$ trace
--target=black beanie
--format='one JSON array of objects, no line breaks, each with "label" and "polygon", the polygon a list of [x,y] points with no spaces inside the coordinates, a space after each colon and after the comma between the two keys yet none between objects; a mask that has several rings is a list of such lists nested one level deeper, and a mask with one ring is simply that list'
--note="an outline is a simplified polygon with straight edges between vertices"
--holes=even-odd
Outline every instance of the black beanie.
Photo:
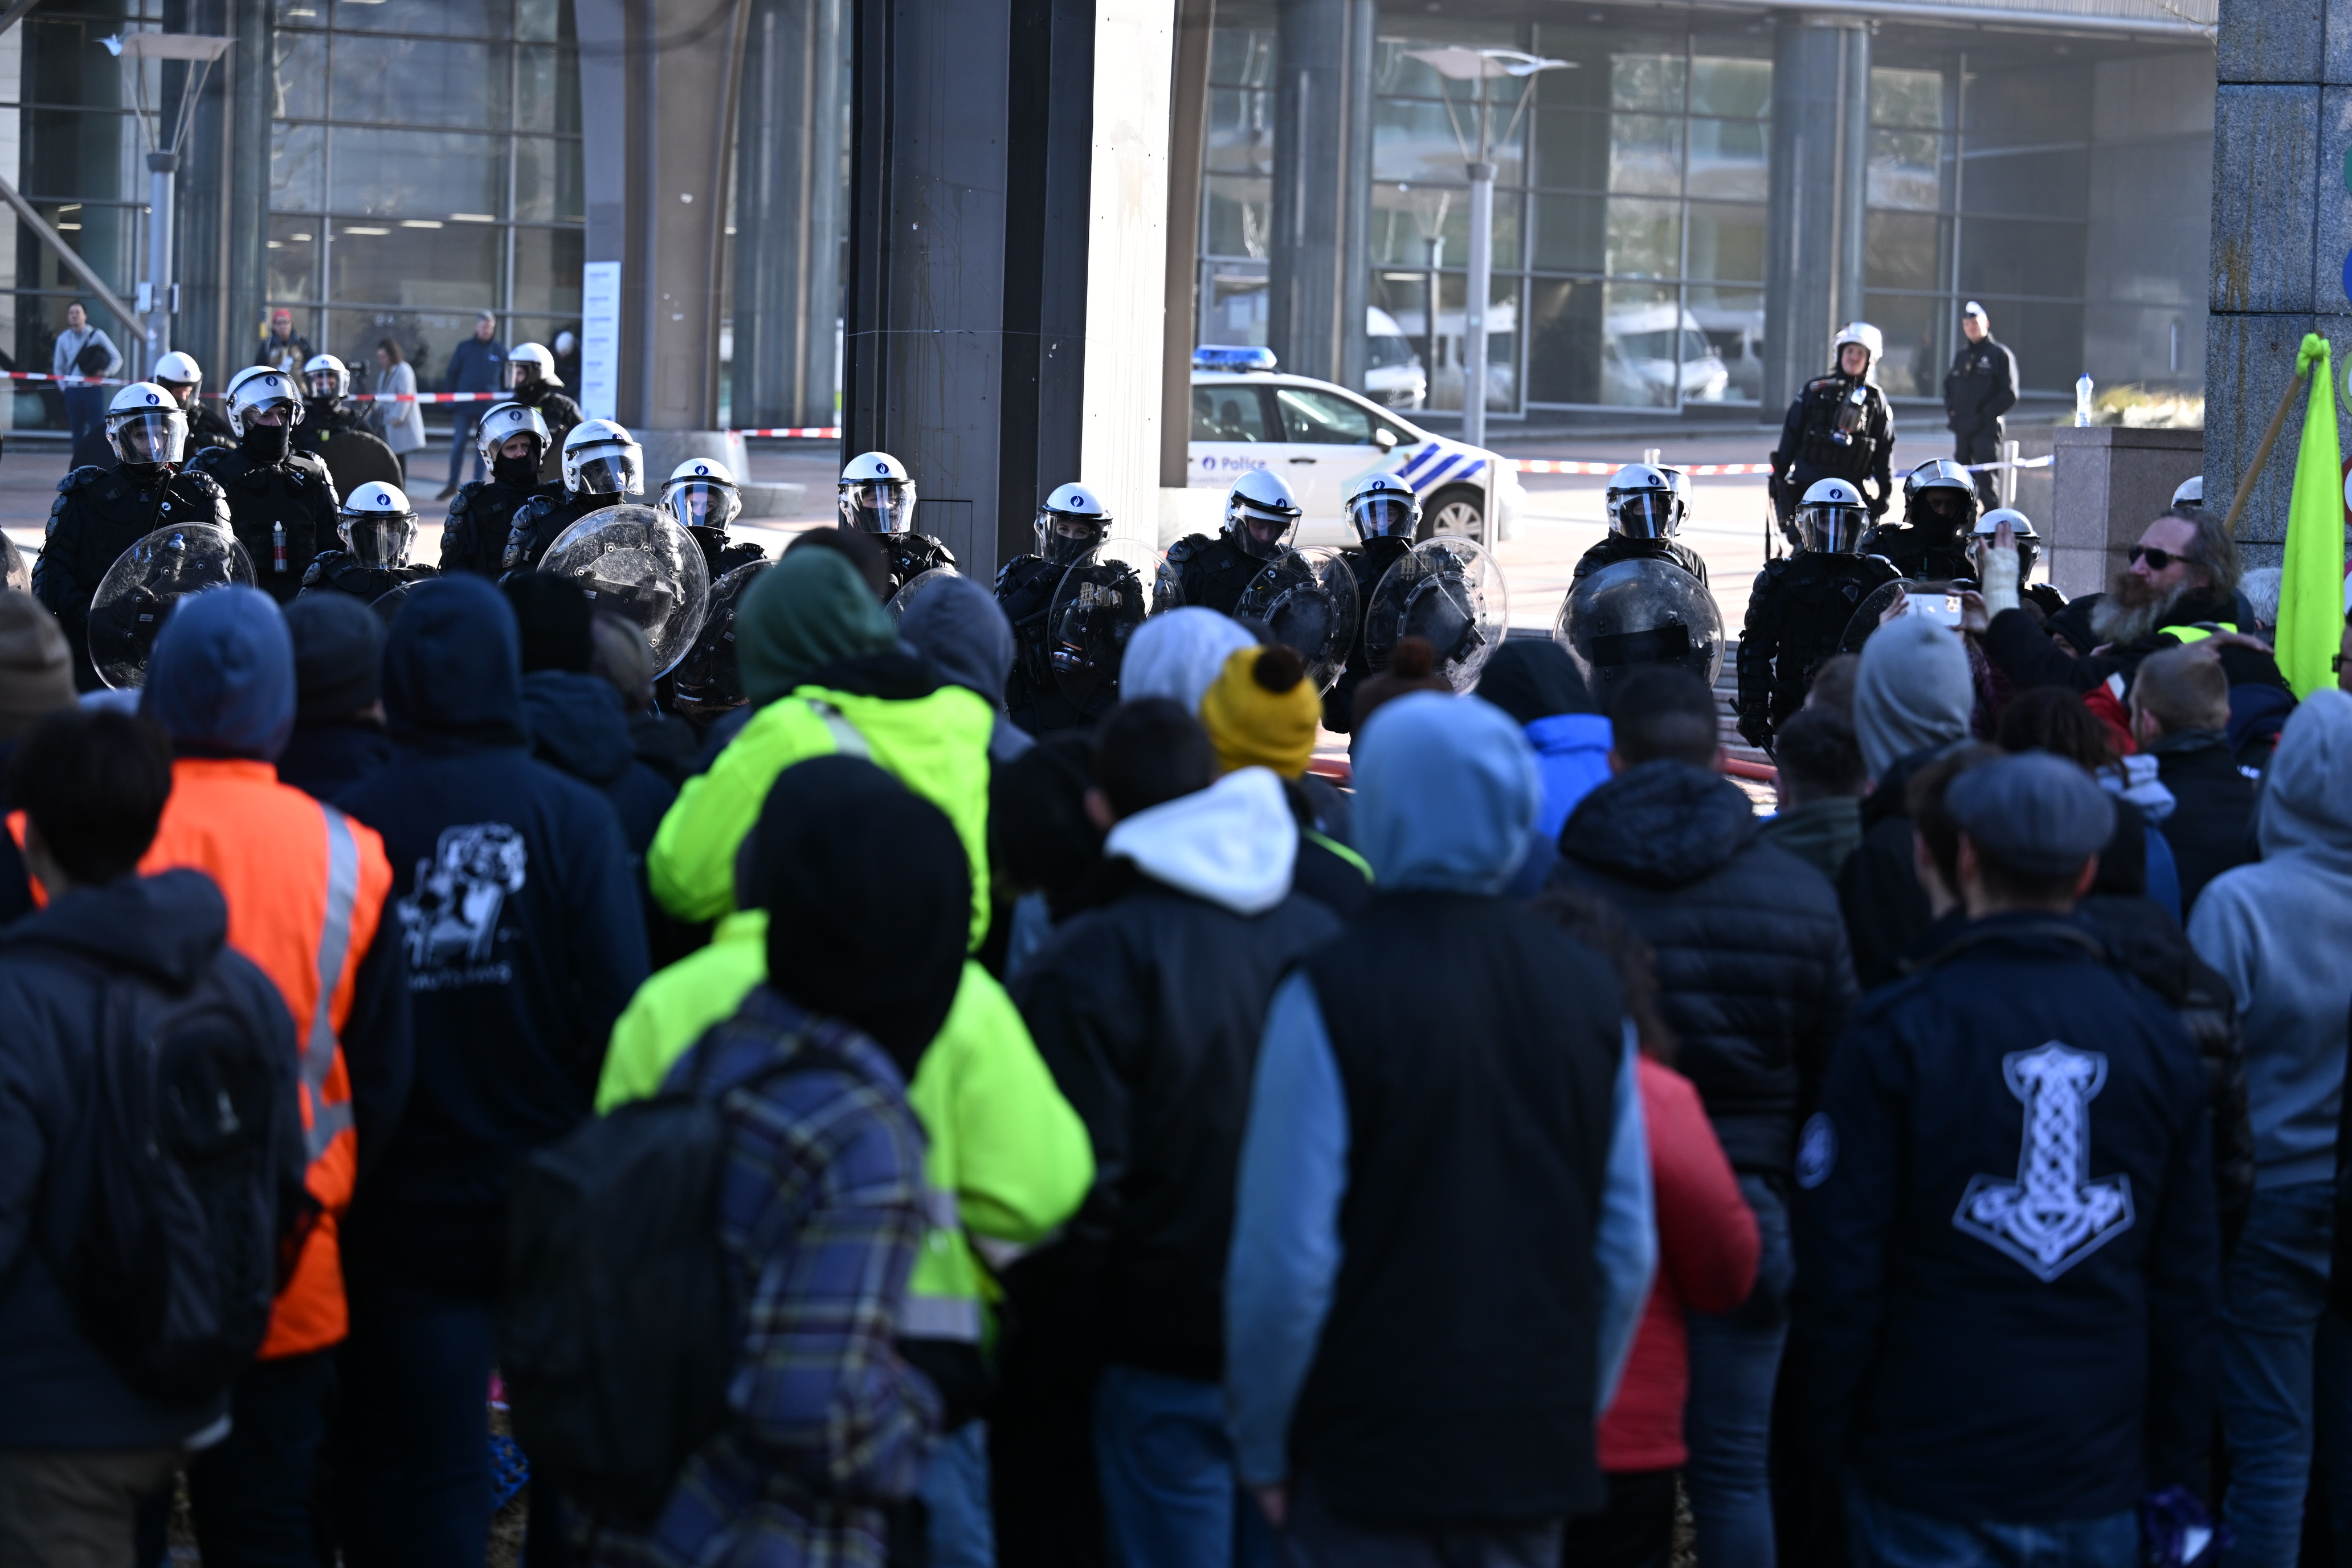
[{"label": "black beanie", "polygon": [[297,724],[331,723],[350,719],[380,699],[383,626],[376,614],[358,598],[340,592],[310,592],[285,605],[284,617],[293,645],[297,694]]},{"label": "black beanie", "polygon": [[517,616],[520,636],[521,668],[524,674],[549,669],[590,673],[593,658],[593,607],[586,592],[574,580],[544,572],[533,571],[510,574],[499,584]]}]

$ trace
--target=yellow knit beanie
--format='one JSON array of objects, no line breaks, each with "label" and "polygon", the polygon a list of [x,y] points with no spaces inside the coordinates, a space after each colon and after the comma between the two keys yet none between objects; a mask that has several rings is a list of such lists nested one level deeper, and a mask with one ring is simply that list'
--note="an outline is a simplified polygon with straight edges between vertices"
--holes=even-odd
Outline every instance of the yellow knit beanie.
[{"label": "yellow knit beanie", "polygon": [[1299,778],[1311,758],[1321,715],[1321,700],[1314,684],[1306,679],[1303,661],[1295,650],[1280,644],[1239,649],[1229,656],[1219,677],[1202,700],[1201,715],[1223,773],[1262,764],[1286,778]]}]

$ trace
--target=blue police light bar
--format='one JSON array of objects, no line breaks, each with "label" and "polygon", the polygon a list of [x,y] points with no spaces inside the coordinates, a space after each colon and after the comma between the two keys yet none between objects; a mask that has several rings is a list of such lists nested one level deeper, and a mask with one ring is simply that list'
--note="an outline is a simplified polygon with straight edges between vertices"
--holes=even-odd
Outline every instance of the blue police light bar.
[{"label": "blue police light bar", "polygon": [[1276,367],[1276,356],[1269,347],[1201,344],[1196,347],[1192,363],[1193,369],[1227,372],[1272,371]]}]

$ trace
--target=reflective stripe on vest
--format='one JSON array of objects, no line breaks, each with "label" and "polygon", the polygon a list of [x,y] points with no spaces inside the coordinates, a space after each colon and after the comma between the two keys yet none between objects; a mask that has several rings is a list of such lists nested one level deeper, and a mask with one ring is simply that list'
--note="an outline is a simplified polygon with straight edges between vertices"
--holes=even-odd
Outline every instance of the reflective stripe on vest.
[{"label": "reflective stripe on vest", "polygon": [[2239,629],[2231,623],[2216,622],[2208,624],[2160,627],[2156,635],[2172,637],[2184,646],[2203,640],[2217,631],[2234,633]]},{"label": "reflective stripe on vest", "polygon": [[346,816],[322,803],[328,842],[328,878],[324,912],[317,953],[319,989],[301,1063],[301,1080],[310,1112],[305,1149],[309,1159],[317,1160],[338,1134],[352,1126],[352,1108],[348,1099],[329,1105],[324,1091],[339,1047],[330,1014],[348,956],[353,912],[359,889],[359,848]]},{"label": "reflective stripe on vest", "polygon": [[804,698],[803,701],[812,712],[824,725],[835,742],[838,754],[872,761],[871,748],[866,738],[837,708],[817,698]]}]

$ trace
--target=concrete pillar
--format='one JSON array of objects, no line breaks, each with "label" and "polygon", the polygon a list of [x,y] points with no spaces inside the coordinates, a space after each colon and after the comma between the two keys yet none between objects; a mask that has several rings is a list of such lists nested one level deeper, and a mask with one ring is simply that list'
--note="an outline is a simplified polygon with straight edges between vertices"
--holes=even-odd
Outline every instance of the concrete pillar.
[{"label": "concrete pillar", "polygon": [[718,429],[722,258],[741,52],[752,0],[731,0],[708,27],[683,26],[675,10],[650,0],[575,0],[583,101],[599,108],[583,118],[587,261],[621,264],[619,354],[614,415],[645,446],[649,495],[677,462],[693,455],[744,465],[742,443]]},{"label": "concrete pillar", "polygon": [[2060,427],[2054,431],[2053,498],[2045,531],[2049,581],[2069,596],[2105,591],[2112,574],[2127,563],[2126,552],[2151,521],[2165,510],[2177,485],[2199,472],[2204,448],[2203,433],[2194,429],[2116,426]]},{"label": "concrete pillar", "polygon": [[1178,0],[1171,73],[1171,125],[1163,282],[1160,484],[1164,489],[1185,489],[1189,483],[1190,360],[1196,342],[1201,269],[1197,264],[1207,116],[1209,60],[1216,0]]},{"label": "concrete pillar", "polygon": [[730,424],[746,428],[835,424],[836,331],[841,311],[838,239],[845,205],[841,163],[841,122],[848,72],[844,0],[754,0],[746,37],[737,132]]},{"label": "concrete pillar", "polygon": [[1838,324],[1862,313],[1864,218],[1866,181],[1870,39],[1866,19],[1858,16],[1782,13],[1775,24],[1765,336],[1761,409],[1774,423],[1804,383],[1828,370],[1830,342]]},{"label": "concrete pillar", "polygon": [[1278,0],[1277,17],[1276,120],[1267,336],[1282,370],[1360,387],[1365,369],[1376,0]]},{"label": "concrete pillar", "polygon": [[[2343,184],[2346,155],[2352,148],[2352,0],[2319,0],[2286,6],[2258,0],[2221,0],[2217,44],[2217,95],[2213,145],[2211,288],[2206,353],[2205,480],[2208,507],[2227,509],[2293,374],[2301,338],[2315,330],[2335,344],[2338,381],[2352,350],[2352,307],[2341,282],[2347,249],[2352,249],[2352,206]],[[2305,399],[2299,394],[2237,528],[2243,561],[2249,566],[2279,563]]]}]

